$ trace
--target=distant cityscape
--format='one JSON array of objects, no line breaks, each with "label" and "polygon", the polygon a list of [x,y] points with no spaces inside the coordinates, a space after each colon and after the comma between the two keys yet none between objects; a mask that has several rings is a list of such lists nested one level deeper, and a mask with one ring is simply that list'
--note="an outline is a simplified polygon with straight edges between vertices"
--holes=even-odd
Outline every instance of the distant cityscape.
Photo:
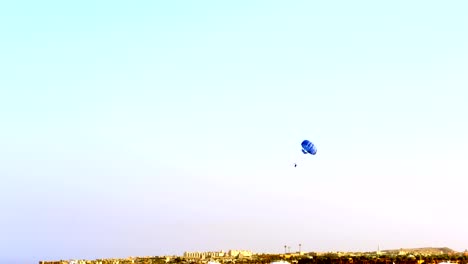
[{"label": "distant cityscape", "polygon": [[378,247],[376,251],[368,252],[305,252],[301,251],[301,246],[299,243],[299,251],[291,252],[290,246],[284,246],[285,252],[280,254],[262,253],[254,253],[249,250],[206,251],[185,252],[180,256],[175,255],[167,256],[150,256],[86,260],[82,259],[78,260],[41,260],[38,264],[237,264],[346,264],[454,264],[468,264],[468,249],[462,252],[458,252],[446,247],[440,248],[435,248],[431,247],[421,248],[382,250]]}]

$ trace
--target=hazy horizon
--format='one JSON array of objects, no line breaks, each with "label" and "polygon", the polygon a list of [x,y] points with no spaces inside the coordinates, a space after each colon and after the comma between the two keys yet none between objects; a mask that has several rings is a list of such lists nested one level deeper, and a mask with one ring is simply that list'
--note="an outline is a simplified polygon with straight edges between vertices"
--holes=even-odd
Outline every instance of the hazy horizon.
[{"label": "hazy horizon", "polygon": [[[468,247],[467,183],[468,167],[468,15],[467,1],[338,1],[326,2],[300,1],[169,1],[84,1],[74,2],[52,1],[8,1],[0,4],[1,51],[0,106],[0,191],[0,260],[14,259],[33,263],[38,260],[77,259],[181,254],[185,251],[247,249],[257,252],[282,252],[284,246],[302,244],[303,251],[371,251],[377,248],[448,247],[461,252]],[[315,143],[317,155],[302,155],[300,144],[305,138]]]}]

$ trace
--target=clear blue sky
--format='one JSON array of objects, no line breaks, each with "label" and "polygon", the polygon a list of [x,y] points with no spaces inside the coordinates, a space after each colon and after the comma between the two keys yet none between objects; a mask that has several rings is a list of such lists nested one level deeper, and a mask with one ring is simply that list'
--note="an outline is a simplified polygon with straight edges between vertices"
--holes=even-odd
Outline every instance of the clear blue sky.
[{"label": "clear blue sky", "polygon": [[[0,4],[0,260],[36,263],[41,259],[95,258],[174,254],[190,251],[249,249],[255,252],[282,252],[285,244],[296,250],[300,242],[304,251],[343,251],[387,249],[405,247],[444,246],[461,251],[468,248],[467,180],[468,172],[468,2],[461,1],[302,1],[6,1]],[[302,139],[312,140],[319,150],[316,156],[305,156],[299,151]]]}]

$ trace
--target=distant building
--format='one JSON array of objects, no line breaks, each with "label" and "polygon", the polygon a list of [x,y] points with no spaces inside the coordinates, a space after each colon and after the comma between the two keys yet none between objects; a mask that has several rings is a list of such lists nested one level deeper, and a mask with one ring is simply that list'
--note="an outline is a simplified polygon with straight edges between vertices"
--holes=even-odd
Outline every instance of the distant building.
[{"label": "distant building", "polygon": [[229,250],[228,252],[228,256],[233,257],[251,257],[253,255],[252,251],[246,250]]},{"label": "distant building", "polygon": [[224,251],[218,251],[214,252],[184,252],[183,256],[184,258],[195,259],[215,258],[224,257],[225,255]]},{"label": "distant building", "polygon": [[193,259],[200,259],[215,258],[230,257],[235,258],[250,257],[253,255],[252,251],[248,250],[229,250],[226,254],[224,251],[204,252],[184,252],[183,255],[184,258]]}]

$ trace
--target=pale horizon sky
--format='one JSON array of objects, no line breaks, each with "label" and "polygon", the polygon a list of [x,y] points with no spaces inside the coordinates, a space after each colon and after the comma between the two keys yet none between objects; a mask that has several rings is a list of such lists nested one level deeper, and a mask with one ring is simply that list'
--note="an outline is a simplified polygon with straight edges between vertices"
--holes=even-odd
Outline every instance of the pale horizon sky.
[{"label": "pale horizon sky", "polygon": [[[0,3],[0,180],[0,263],[36,263],[40,260],[81,259],[173,254],[182,255],[184,251],[207,251],[236,249],[280,253],[287,244],[295,251],[301,242],[303,251],[367,251],[411,247],[448,247],[461,252],[468,248],[467,179],[468,161],[468,1],[452,1],[170,1],[12,1]],[[317,145],[317,156],[302,155],[300,144],[305,138]]]}]

